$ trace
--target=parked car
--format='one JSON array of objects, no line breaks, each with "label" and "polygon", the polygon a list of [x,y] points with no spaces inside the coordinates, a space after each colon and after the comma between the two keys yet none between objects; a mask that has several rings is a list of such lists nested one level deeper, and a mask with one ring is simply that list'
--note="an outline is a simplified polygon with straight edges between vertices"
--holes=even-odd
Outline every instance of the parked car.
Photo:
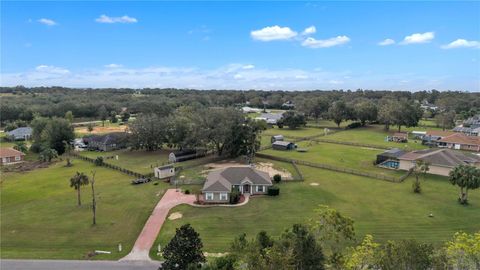
[{"label": "parked car", "polygon": [[152,180],[149,178],[138,178],[134,180],[133,179],[131,183],[134,185],[142,184],[150,182]]}]

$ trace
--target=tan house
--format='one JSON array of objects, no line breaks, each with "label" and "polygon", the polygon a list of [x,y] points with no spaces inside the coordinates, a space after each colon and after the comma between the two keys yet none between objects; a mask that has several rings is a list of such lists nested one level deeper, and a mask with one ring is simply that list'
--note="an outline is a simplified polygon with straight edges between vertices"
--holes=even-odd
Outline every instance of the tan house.
[{"label": "tan house", "polygon": [[459,165],[471,165],[475,166],[480,167],[480,157],[473,154],[468,153],[464,153],[460,151],[456,151],[449,149],[429,149],[425,150],[422,150],[410,152],[403,155],[398,158],[399,162],[399,169],[404,170],[408,170],[414,166],[417,161],[422,160],[429,164],[429,169],[428,173],[437,175],[448,176],[450,171],[455,167]]},{"label": "tan house", "polygon": [[438,147],[444,147],[452,149],[461,150],[475,151],[479,152],[480,150],[480,137],[478,136],[468,136],[461,133],[456,133],[451,135],[441,138],[443,139],[438,140],[438,144],[437,142]]},{"label": "tan house", "polygon": [[12,148],[0,148],[0,165],[8,165],[23,162],[25,154],[23,152],[16,150]]},{"label": "tan house", "polygon": [[207,179],[202,190],[204,201],[208,203],[229,203],[230,192],[234,189],[238,189],[241,194],[258,195],[267,193],[268,187],[272,186],[272,182],[268,173],[249,167],[230,167],[224,169],[213,171],[208,174]]}]

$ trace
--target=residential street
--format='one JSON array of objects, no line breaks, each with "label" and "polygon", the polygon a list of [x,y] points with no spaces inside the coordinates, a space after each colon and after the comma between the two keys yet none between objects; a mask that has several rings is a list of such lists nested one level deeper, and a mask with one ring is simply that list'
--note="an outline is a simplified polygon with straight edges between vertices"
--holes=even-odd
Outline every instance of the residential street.
[{"label": "residential street", "polygon": [[150,261],[125,262],[111,261],[92,261],[70,260],[14,260],[2,259],[0,262],[0,269],[5,270],[63,270],[67,269],[72,270],[153,270],[158,269],[160,262]]}]

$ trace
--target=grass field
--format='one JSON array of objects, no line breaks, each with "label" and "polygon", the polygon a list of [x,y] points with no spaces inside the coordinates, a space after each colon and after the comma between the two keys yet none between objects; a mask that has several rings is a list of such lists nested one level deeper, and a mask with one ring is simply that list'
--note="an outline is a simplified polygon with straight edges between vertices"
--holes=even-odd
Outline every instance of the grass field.
[{"label": "grass field", "polygon": [[[93,158],[100,156],[104,157],[104,162],[122,167],[142,174],[149,173],[153,173],[153,167],[164,164],[164,163],[168,163],[168,156],[171,151],[169,150],[147,151],[139,150],[141,151],[133,151],[126,149],[122,149],[120,150],[112,151],[108,152],[88,151],[84,151],[80,152],[81,155]],[[105,157],[118,156],[118,160],[114,158],[110,159],[105,159]]]},{"label": "grass field", "polygon": [[[168,185],[164,183],[155,184],[151,183],[135,186],[130,185],[131,177],[109,169],[94,166],[88,163],[75,159],[73,167],[64,167],[64,162],[57,163],[48,168],[25,173],[15,173],[2,175],[1,186],[1,258],[76,259],[82,259],[89,252],[96,250],[103,250],[112,251],[111,255],[98,255],[93,259],[118,259],[128,253],[155,205]],[[91,200],[91,186],[82,186],[82,207],[76,207],[76,191],[69,187],[69,179],[77,171],[88,173],[95,168],[97,172],[96,180],[97,208],[97,225],[92,227]],[[117,252],[117,246],[121,242],[123,246],[123,252]]]},{"label": "grass field", "polygon": [[421,145],[421,141],[414,142],[416,140],[410,139],[407,143],[403,143],[391,142],[385,141],[386,135],[393,134],[393,130],[389,133],[383,130],[383,127],[378,125],[374,125],[365,127],[347,130],[331,134],[326,137],[326,139],[349,142],[358,143],[370,144],[374,145],[404,149],[423,149],[427,147]]},{"label": "grass field", "polygon": [[308,149],[307,152],[298,152],[294,150],[290,151],[282,151],[270,149],[261,152],[269,155],[318,163],[326,164],[344,168],[353,169],[365,172],[398,177],[406,173],[403,171],[396,171],[377,167],[372,164],[376,159],[376,155],[383,152],[384,150],[373,149],[369,148],[327,143],[312,143],[304,141],[298,143],[298,147]]},{"label": "grass field", "polygon": [[[200,209],[188,206],[179,206],[170,211],[183,213],[183,218],[165,223],[154,247],[159,243],[163,246],[172,238],[175,228],[189,222],[200,234],[207,252],[223,252],[227,250],[234,237],[245,231],[251,238],[262,229],[277,237],[286,228],[295,223],[305,222],[314,217],[313,210],[320,204],[326,204],[354,219],[358,240],[366,234],[373,234],[376,240],[381,241],[400,239],[413,239],[432,243],[437,245],[446,240],[450,239],[454,232],[462,230],[472,232],[479,229],[480,219],[480,194],[479,190],[469,193],[471,205],[465,207],[457,203],[457,188],[448,183],[446,178],[429,176],[426,181],[422,183],[423,193],[419,195],[411,191],[411,178],[399,184],[317,169],[299,166],[305,177],[305,182],[285,183],[280,185],[281,193],[279,197],[260,197],[252,199],[247,205],[237,208],[227,208],[221,207]],[[157,258],[154,251],[152,249],[152,258]],[[310,183],[318,183],[318,186],[311,186]],[[434,217],[427,217],[432,212]]]},{"label": "grass field", "polygon": [[299,137],[304,137],[316,135],[325,133],[323,129],[315,128],[300,128],[292,130],[293,129],[283,128],[281,129],[275,126],[275,127],[266,130],[262,132],[262,136],[268,137],[269,140],[271,136],[276,135],[283,135],[286,137],[292,136]]}]

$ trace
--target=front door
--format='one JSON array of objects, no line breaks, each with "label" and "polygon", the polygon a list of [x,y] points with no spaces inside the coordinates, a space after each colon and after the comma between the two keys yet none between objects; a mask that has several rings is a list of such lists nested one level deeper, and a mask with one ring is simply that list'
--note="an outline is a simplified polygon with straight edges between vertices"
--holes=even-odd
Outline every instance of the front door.
[{"label": "front door", "polygon": [[250,193],[250,185],[244,185],[243,188],[243,193]]}]

